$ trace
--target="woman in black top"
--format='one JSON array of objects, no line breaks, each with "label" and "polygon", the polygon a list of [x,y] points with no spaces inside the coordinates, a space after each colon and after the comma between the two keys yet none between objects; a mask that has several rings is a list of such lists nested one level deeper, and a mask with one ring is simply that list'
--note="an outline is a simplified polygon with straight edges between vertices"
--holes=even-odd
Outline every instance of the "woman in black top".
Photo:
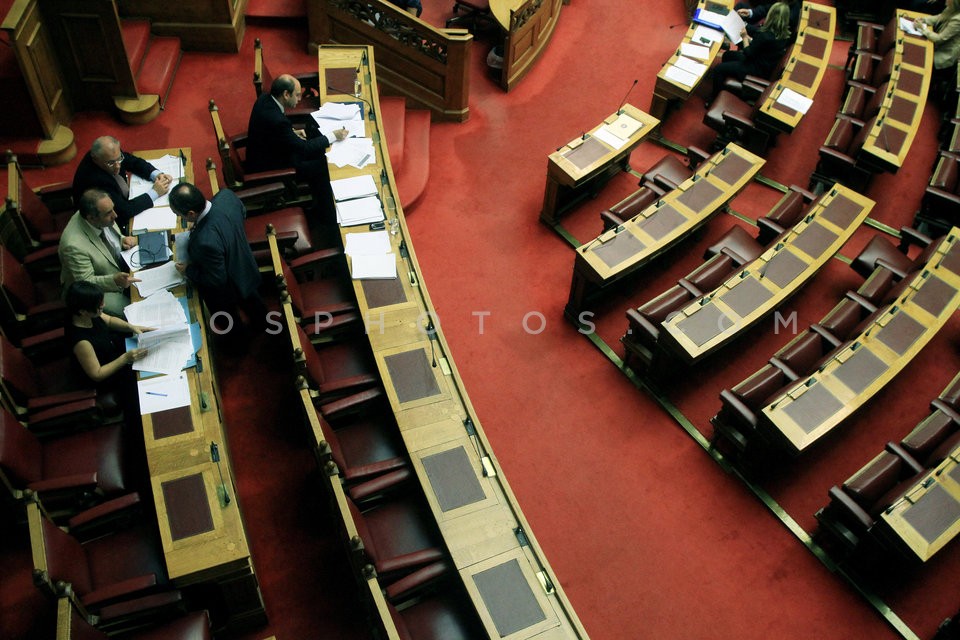
[{"label": "woman in black top", "polygon": [[123,396],[130,394],[133,377],[123,370],[135,361],[143,358],[147,354],[147,349],[134,349],[125,353],[118,336],[113,335],[112,331],[138,334],[152,329],[133,325],[121,319],[102,313],[104,297],[99,287],[86,281],[76,281],[69,286],[65,301],[70,317],[65,330],[67,342],[82,373],[95,384],[98,392],[118,391],[124,395],[118,398],[121,402],[130,399]]},{"label": "woman in black top", "polygon": [[742,40],[739,50],[725,52],[721,62],[713,70],[713,92],[708,103],[720,92],[726,79],[732,77],[742,80],[748,75],[754,75],[768,79],[782,59],[791,43],[791,33],[789,25],[790,15],[789,6],[784,2],[777,2],[770,9],[762,26],[748,25],[741,33]]}]

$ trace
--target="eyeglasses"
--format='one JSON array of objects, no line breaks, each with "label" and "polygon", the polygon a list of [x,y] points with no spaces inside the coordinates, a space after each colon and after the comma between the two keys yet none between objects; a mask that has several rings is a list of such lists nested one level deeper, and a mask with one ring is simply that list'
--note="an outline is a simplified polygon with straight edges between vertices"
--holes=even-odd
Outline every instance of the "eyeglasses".
[{"label": "eyeglasses", "polygon": [[122,163],[125,158],[122,151],[117,159],[108,161],[104,161],[105,165],[113,167],[118,166]]}]

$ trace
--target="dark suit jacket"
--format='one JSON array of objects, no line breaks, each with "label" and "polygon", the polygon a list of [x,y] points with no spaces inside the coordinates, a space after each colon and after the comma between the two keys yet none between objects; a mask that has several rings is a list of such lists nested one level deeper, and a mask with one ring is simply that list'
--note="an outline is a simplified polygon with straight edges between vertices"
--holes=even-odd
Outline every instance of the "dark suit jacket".
[{"label": "dark suit jacket", "polygon": [[[94,164],[91,154],[88,150],[76,170],[73,181],[73,195],[75,203],[79,203],[80,197],[84,191],[90,188],[97,188],[107,193],[113,201],[119,224],[123,227],[129,219],[139,213],[152,207],[153,202],[149,194],[142,194],[132,200],[125,198],[113,175]],[[157,169],[148,162],[132,154],[124,153],[124,159],[121,165],[120,175],[125,181],[130,173],[149,180],[151,173]]]},{"label": "dark suit jacket", "polygon": [[197,287],[201,296],[212,312],[233,309],[238,302],[256,295],[261,279],[257,264],[247,240],[244,228],[245,208],[243,204],[231,190],[221,190],[211,200],[212,208],[192,229],[188,245],[189,262],[186,269],[186,275]]},{"label": "dark suit jacket", "polygon": [[255,102],[249,121],[245,168],[248,172],[257,172],[298,166],[301,162],[322,159],[325,167],[325,151],[330,146],[328,139],[322,134],[305,141],[293,132],[291,121],[287,118],[269,93],[264,93]]}]

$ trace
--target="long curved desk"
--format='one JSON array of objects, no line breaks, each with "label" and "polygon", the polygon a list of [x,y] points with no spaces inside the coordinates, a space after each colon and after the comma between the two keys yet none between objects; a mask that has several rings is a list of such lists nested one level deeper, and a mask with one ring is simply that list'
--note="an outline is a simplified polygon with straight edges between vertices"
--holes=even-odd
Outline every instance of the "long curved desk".
[{"label": "long curved desk", "polygon": [[[354,288],[381,378],[409,455],[456,569],[490,638],[584,638],[588,637],[530,528],[492,450],[443,335],[435,309],[422,278],[396,189],[379,114],[365,122],[374,144],[377,161],[362,169],[330,167],[332,180],[368,173],[377,181],[389,227],[395,218],[398,232],[391,240],[399,278],[384,280],[353,280]],[[326,92],[325,77],[354,72],[361,65],[361,98],[376,114],[379,103],[372,47],[321,47],[318,52],[323,101],[356,102],[355,96]],[[365,226],[342,228],[341,234],[366,232]]]}]

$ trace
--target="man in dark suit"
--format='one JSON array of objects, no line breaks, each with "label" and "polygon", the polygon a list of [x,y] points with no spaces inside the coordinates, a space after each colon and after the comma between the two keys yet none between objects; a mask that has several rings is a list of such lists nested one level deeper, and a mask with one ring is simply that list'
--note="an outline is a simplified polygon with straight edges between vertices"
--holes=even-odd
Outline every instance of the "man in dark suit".
[{"label": "man in dark suit", "polygon": [[[325,221],[332,222],[336,219],[328,166],[325,154],[330,142],[318,129],[313,121],[307,122],[307,132],[296,130],[284,110],[295,107],[301,99],[302,90],[299,80],[285,73],[274,80],[269,94],[264,93],[255,102],[248,125],[245,167],[250,173],[292,167],[296,169],[297,177],[307,182],[310,187],[316,210]],[[334,132],[337,141],[342,140],[349,134],[345,128]]]},{"label": "man in dark suit", "polygon": [[201,297],[211,313],[211,322],[216,333],[228,333],[240,320],[238,309],[242,309],[246,315],[251,329],[261,329],[265,326],[267,310],[257,291],[262,278],[244,231],[245,206],[231,190],[221,190],[209,202],[196,186],[181,181],[172,191],[169,198],[171,209],[193,225],[187,245],[187,256],[177,256],[176,268],[196,286]]},{"label": "man in dark suit", "polygon": [[[89,152],[84,156],[76,170],[73,181],[73,192],[74,202],[78,202],[84,191],[93,188],[99,189],[109,195],[114,204],[119,224],[123,226],[135,215],[154,206],[154,201],[168,191],[173,177],[161,172],[148,162],[131,154],[124,154],[121,150],[119,140],[110,136],[101,136],[94,141]],[[153,181],[153,186],[148,192],[129,200],[128,173],[144,179]]]}]

